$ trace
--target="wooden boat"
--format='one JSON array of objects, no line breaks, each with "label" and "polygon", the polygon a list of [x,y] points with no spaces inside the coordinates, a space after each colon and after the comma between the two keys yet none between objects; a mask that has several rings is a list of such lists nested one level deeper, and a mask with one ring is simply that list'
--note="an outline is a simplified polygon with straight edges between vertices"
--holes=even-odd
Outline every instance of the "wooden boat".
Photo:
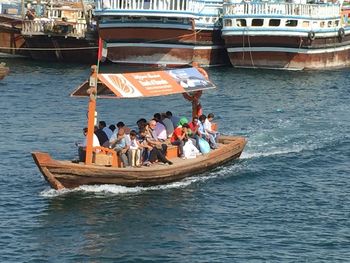
[{"label": "wooden boat", "polygon": [[[25,40],[30,57],[36,60],[56,61],[72,63],[85,63],[90,64],[96,61],[98,37],[97,31],[94,24],[95,22],[92,16],[93,9],[92,5],[86,4],[82,1],[73,0],[75,1],[37,1],[33,6],[27,7],[28,11],[26,16],[22,23],[21,35]],[[33,17],[32,8],[42,10]],[[28,1],[28,3],[33,3],[33,1]]]},{"label": "wooden boat", "polygon": [[179,1],[157,0],[146,1],[142,0],[96,0],[96,6],[94,14],[98,22],[99,35],[105,42],[107,59],[115,63],[141,65],[167,65],[175,66],[188,65],[195,62],[202,66],[214,66],[225,65],[229,63],[227,54],[221,34],[222,23],[221,18],[223,0],[183,0]]},{"label": "wooden boat", "polygon": [[295,1],[267,1],[259,2],[239,2],[225,1],[223,18],[224,24],[222,32],[231,62],[234,67],[279,69],[292,70],[312,70],[338,68],[350,66],[350,26],[348,22],[349,10],[343,9],[341,3],[344,1],[322,3],[317,1],[310,3],[295,3]]},{"label": "wooden boat", "polygon": [[[203,172],[235,159],[241,155],[246,143],[246,139],[238,136],[220,136],[218,149],[212,150],[207,154],[199,156],[193,159],[184,159],[177,157],[178,150],[176,146],[169,146],[166,156],[172,161],[174,165],[165,165],[155,164],[150,167],[140,167],[123,168],[114,150],[102,147],[92,147],[96,100],[98,98],[127,97],[127,98],[138,97],[157,96],[181,93],[187,94],[186,99],[191,98],[193,115],[197,115],[200,95],[203,90],[216,87],[199,72],[206,72],[202,69],[190,68],[138,73],[116,74],[97,74],[94,66],[89,83],[87,81],[70,95],[74,97],[88,96],[89,100],[87,141],[85,162],[74,163],[68,160],[62,161],[52,159],[48,153],[38,152],[31,152],[34,160],[44,177],[54,189],[73,188],[83,185],[106,184],[113,184],[125,186],[145,186],[169,183]],[[182,85],[186,78],[194,80],[193,85]]]},{"label": "wooden boat", "polygon": [[10,68],[6,67],[6,64],[2,62],[1,64],[0,62],[0,80],[1,80],[9,73],[9,69]]}]

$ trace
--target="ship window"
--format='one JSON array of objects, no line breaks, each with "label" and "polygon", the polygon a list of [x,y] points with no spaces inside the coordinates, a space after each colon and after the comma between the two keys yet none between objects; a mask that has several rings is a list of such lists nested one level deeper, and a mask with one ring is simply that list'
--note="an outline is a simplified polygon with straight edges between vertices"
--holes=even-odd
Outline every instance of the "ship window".
[{"label": "ship window", "polygon": [[227,27],[231,27],[232,25],[232,20],[230,19],[225,19],[225,26]]},{"label": "ship window", "polygon": [[314,28],[318,27],[318,22],[316,21],[313,22],[313,26]]},{"label": "ship window", "polygon": [[335,22],[335,26],[339,26],[339,20],[336,20]]},{"label": "ship window", "polygon": [[328,21],[327,25],[328,23],[328,27],[332,27],[332,21]]},{"label": "ship window", "polygon": [[308,28],[310,24],[309,21],[303,21],[302,25],[303,27],[307,27]]},{"label": "ship window", "polygon": [[296,20],[287,20],[286,22],[286,26],[289,27],[296,27],[298,23],[298,21]]},{"label": "ship window", "polygon": [[280,24],[281,20],[279,19],[270,19],[269,24],[269,26],[276,27],[280,26]]},{"label": "ship window", "polygon": [[237,27],[246,27],[247,25],[246,20],[244,19],[237,19],[236,22]]},{"label": "ship window", "polygon": [[252,22],[252,26],[262,26],[264,21],[263,19],[253,19]]},{"label": "ship window", "polygon": [[325,21],[321,21],[323,22],[320,22],[320,27],[323,28],[325,27]]}]

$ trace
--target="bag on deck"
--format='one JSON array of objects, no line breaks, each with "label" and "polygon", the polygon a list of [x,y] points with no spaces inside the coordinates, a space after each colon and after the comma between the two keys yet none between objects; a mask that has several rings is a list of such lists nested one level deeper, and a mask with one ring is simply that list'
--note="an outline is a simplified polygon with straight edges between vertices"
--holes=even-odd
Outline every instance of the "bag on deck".
[{"label": "bag on deck", "polygon": [[199,151],[193,144],[191,140],[188,140],[183,147],[183,151],[184,155],[187,159],[196,158],[196,157],[199,152]]},{"label": "bag on deck", "polygon": [[210,146],[208,142],[204,139],[203,138],[199,138],[198,143],[201,153],[205,154],[210,152]]}]

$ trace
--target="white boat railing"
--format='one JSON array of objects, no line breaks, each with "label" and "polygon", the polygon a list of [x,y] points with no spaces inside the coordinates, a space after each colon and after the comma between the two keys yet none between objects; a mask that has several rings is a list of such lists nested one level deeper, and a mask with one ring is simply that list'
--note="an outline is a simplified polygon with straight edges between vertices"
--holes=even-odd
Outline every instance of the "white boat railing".
[{"label": "white boat railing", "polygon": [[155,12],[167,11],[172,12],[182,12],[194,13],[203,8],[205,2],[199,2],[195,0],[96,0],[96,4],[95,11],[96,14],[106,12],[110,13],[112,12],[131,11],[138,12],[142,11]]},{"label": "white boat railing", "polygon": [[295,16],[315,18],[336,17],[340,16],[341,9],[340,5],[316,4],[300,4],[278,3],[236,3],[224,2],[224,15],[240,16],[244,15],[257,16],[261,15],[274,16]]},{"label": "white boat railing", "polygon": [[44,19],[46,20],[29,20],[23,21],[21,34],[25,36],[27,35],[31,36],[32,35],[63,35],[69,37],[84,38],[87,30],[87,26],[85,22],[79,23],[81,22],[71,23],[59,23],[54,20]]}]

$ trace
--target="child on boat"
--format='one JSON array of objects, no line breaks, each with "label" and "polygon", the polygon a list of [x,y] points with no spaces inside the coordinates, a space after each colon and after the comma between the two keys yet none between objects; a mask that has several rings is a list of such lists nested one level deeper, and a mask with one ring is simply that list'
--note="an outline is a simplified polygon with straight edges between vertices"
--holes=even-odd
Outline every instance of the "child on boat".
[{"label": "child on boat", "polygon": [[128,151],[128,156],[129,164],[133,167],[137,166],[138,167],[142,166],[141,165],[141,159],[143,147],[139,142],[137,139],[137,134],[135,130],[131,130],[133,131],[130,131],[130,147]]}]

